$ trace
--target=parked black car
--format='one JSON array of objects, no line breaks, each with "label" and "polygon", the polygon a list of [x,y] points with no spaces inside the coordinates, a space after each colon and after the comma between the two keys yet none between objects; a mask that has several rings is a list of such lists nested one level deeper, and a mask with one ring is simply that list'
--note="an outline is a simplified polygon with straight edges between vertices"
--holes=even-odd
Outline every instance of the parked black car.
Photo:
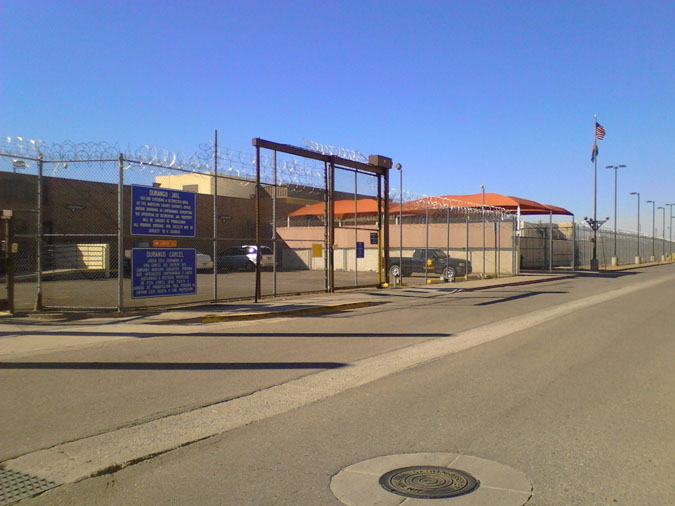
[{"label": "parked black car", "polygon": [[419,248],[414,250],[412,257],[403,257],[402,259],[390,253],[389,263],[387,267],[389,271],[390,278],[401,276],[408,276],[415,272],[429,272],[440,275],[445,281],[454,281],[457,276],[464,276],[472,272],[472,268],[471,263],[463,259],[458,259],[450,257],[443,251],[439,249],[431,249]]}]

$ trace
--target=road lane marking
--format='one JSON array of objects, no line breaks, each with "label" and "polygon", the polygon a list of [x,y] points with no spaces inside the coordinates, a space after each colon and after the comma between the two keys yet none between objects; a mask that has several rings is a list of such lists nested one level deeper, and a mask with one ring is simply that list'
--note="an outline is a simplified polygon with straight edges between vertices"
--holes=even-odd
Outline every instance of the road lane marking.
[{"label": "road lane marking", "polygon": [[329,370],[306,376],[235,399],[71,442],[21,456],[3,463],[6,468],[25,473],[44,477],[59,483],[68,483],[116,470],[191,443],[305,406],[312,403],[442,357],[468,349],[544,323],[571,313],[673,280],[675,276],[669,276],[603,293],[460,332],[449,337],[437,338],[355,362],[344,368]]}]

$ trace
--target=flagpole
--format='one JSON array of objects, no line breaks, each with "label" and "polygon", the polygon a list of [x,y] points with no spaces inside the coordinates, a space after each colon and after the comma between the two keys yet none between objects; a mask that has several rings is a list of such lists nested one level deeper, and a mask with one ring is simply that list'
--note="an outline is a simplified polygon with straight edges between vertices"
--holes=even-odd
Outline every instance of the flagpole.
[{"label": "flagpole", "polygon": [[596,149],[597,139],[596,133],[597,125],[597,115],[594,115],[594,126],[593,130],[594,146],[593,148],[594,152],[594,198],[593,221],[593,247],[591,265],[591,271],[599,271],[599,263],[597,257],[597,164],[598,150]]}]

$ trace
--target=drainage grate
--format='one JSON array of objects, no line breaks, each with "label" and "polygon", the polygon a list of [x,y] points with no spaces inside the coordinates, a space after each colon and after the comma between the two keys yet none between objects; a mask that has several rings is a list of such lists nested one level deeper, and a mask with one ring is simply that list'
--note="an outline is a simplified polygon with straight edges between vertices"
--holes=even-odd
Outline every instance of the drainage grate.
[{"label": "drainage grate", "polygon": [[30,497],[47,490],[56,487],[57,483],[38,477],[11,470],[11,469],[0,468],[0,506],[7,506],[25,498]]},{"label": "drainage grate", "polygon": [[454,497],[470,493],[478,488],[479,482],[471,475],[461,470],[437,466],[412,466],[396,469],[388,472],[381,476],[379,480],[380,485],[387,491],[406,497],[425,499]]}]

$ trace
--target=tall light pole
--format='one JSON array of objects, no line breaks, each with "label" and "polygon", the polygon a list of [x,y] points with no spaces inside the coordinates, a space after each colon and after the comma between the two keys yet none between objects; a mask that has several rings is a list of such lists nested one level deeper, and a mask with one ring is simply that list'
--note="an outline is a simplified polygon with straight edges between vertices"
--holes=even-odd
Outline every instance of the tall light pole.
[{"label": "tall light pole", "polygon": [[614,169],[614,242],[612,262],[612,266],[618,266],[617,247],[617,176],[619,168],[626,168],[626,165],[607,165],[606,169]]},{"label": "tall light pole", "polygon": [[484,279],[486,276],[486,246],[485,248],[486,235],[485,226],[486,228],[485,217],[485,188],[482,184],[480,185],[482,192],[482,274]]},{"label": "tall light pole", "polygon": [[640,192],[632,192],[629,194],[637,196],[637,252],[635,260],[636,265],[641,263],[640,255]]},{"label": "tall light pole", "polygon": [[399,264],[401,285],[402,283],[402,244],[403,240],[402,225],[402,219],[403,197],[403,189],[402,166],[399,162],[394,166],[399,172],[399,188],[400,192],[399,205],[399,230],[400,234],[399,241],[400,242],[399,249]]},{"label": "tall light pole", "polygon": [[665,207],[661,206],[657,206],[659,207],[657,208],[662,210],[662,256],[661,260],[665,260]]},{"label": "tall light pole", "polygon": [[652,203],[653,207],[653,216],[652,223],[653,227],[652,242],[652,253],[651,262],[655,261],[655,208],[655,202],[651,200],[647,200],[646,203]]},{"label": "tall light pole", "polygon": [[672,261],[672,220],[673,216],[672,213],[672,209],[673,203],[669,203],[671,204],[665,204],[665,205],[670,207],[669,218],[669,257]]}]

